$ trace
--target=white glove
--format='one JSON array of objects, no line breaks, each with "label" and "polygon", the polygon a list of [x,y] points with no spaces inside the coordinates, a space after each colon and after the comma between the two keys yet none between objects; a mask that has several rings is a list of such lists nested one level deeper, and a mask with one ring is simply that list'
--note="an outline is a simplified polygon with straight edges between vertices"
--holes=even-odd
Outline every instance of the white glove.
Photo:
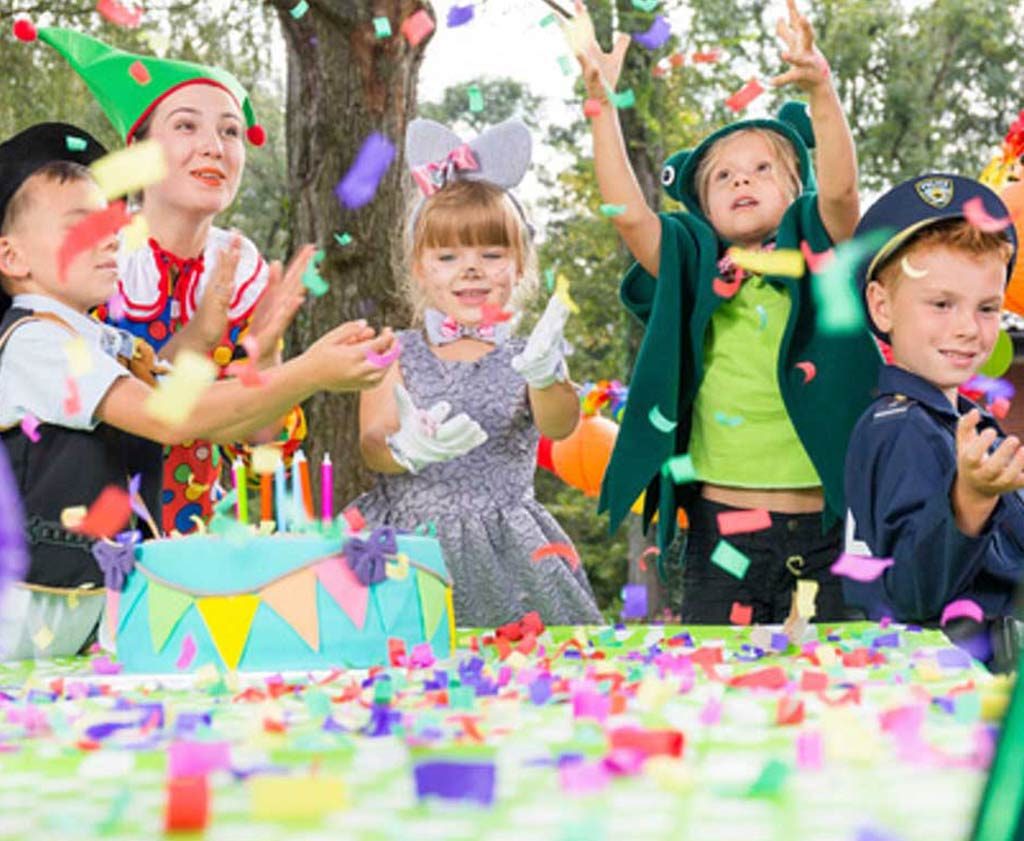
[{"label": "white glove", "polygon": [[557,382],[563,382],[569,379],[564,359],[565,354],[564,329],[570,310],[561,296],[554,295],[550,298],[542,316],[534,328],[523,351],[512,359],[511,364],[514,370],[521,375],[531,387],[539,389],[546,388]]},{"label": "white glove", "polygon": [[417,409],[404,385],[396,384],[394,388],[400,423],[399,430],[385,439],[394,460],[415,476],[426,465],[450,460],[463,455],[486,441],[487,435],[477,422],[463,412],[445,421],[452,407],[447,401],[439,401],[426,410]]}]

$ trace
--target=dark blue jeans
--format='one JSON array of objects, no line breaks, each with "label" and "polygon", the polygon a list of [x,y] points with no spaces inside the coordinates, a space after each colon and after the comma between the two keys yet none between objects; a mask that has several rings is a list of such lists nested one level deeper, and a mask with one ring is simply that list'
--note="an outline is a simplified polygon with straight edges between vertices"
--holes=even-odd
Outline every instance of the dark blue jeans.
[{"label": "dark blue jeans", "polygon": [[[822,533],[820,514],[771,514],[772,527],[761,531],[723,536],[718,531],[717,515],[722,512],[742,510],[701,498],[687,510],[690,524],[684,556],[682,618],[683,624],[729,624],[732,605],[736,602],[753,607],[753,623],[781,623],[787,618],[797,580],[803,578],[819,582],[815,621],[824,622],[856,618],[857,613],[846,608],[842,595],[841,581],[828,570],[840,553],[842,541],[842,523],[836,523],[827,533]],[[751,563],[743,579],[738,579],[712,562],[711,555],[722,538],[749,557]]]}]

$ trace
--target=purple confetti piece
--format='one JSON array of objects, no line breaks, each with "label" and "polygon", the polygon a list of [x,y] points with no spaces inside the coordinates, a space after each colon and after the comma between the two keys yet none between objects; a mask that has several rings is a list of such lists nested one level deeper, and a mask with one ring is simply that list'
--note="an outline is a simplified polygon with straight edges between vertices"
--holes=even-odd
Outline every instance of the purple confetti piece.
[{"label": "purple confetti piece", "polygon": [[955,668],[969,668],[972,664],[970,655],[958,648],[949,648],[939,650],[936,656],[939,667],[950,669]]},{"label": "purple confetti piece", "polygon": [[659,48],[664,45],[671,35],[671,28],[668,20],[663,15],[658,15],[654,20],[649,28],[646,32],[633,35],[633,39],[644,47],[650,50],[654,50]]},{"label": "purple confetti piece", "polygon": [[395,157],[395,146],[381,133],[372,133],[363,143],[352,166],[335,188],[335,193],[341,203],[349,209],[358,209],[373,200],[381,180]]},{"label": "purple confetti piece", "polygon": [[623,605],[621,616],[626,619],[638,619],[645,618],[647,614],[648,593],[646,585],[633,585],[627,584],[622,588]]},{"label": "purple confetti piece", "polygon": [[418,798],[435,797],[446,800],[471,801],[489,807],[494,801],[496,770],[494,762],[459,762],[442,760],[419,763],[413,768]]},{"label": "purple confetti piece", "polygon": [[903,841],[900,837],[888,832],[872,827],[865,826],[859,828],[855,837],[855,841]]},{"label": "purple confetti piece", "polygon": [[449,10],[447,14],[447,27],[453,28],[467,24],[474,18],[474,8],[472,4],[463,6],[453,5]]},{"label": "purple confetti piece", "polygon": [[544,675],[533,681],[529,686],[529,690],[531,702],[536,705],[542,705],[552,697],[552,679],[549,675]]},{"label": "purple confetti piece", "polygon": [[26,551],[24,535],[24,515],[16,484],[9,467],[5,449],[0,446],[0,595],[4,592],[8,583],[22,580],[28,565],[28,556]]}]

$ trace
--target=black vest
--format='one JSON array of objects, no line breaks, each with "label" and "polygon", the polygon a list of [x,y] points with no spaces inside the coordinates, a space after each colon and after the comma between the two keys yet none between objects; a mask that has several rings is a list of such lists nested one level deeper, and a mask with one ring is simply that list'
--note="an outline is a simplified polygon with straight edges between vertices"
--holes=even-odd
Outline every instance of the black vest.
[{"label": "black vest", "polygon": [[[142,473],[141,493],[156,522],[160,523],[160,486],[162,479],[162,449],[160,445],[122,432],[102,423],[93,431],[71,429],[49,424],[39,424],[39,442],[33,443],[17,426],[0,432],[0,439],[6,449],[26,515],[26,534],[31,560],[26,582],[53,587],[75,588],[88,583],[103,587],[103,575],[91,553],[93,539],[67,530],[60,525],[60,512],[67,507],[90,505],[109,484],[127,488],[129,476]],[[33,316],[33,311],[11,308],[0,321],[0,337],[16,320]],[[40,376],[49,376],[51,372],[40,371]],[[0,345],[0,359],[5,350]]]}]

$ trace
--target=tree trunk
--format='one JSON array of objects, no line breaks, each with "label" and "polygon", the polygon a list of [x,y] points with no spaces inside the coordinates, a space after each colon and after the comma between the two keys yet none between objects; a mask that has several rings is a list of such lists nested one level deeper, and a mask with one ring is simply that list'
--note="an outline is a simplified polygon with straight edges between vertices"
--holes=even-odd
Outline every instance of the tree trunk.
[{"label": "tree trunk", "polygon": [[[310,300],[300,312],[288,334],[288,355],[293,355],[340,322],[365,317],[373,327],[408,325],[411,312],[403,288],[405,274],[403,248],[406,168],[404,162],[404,136],[407,123],[415,116],[417,79],[427,40],[412,48],[400,32],[401,22],[422,8],[433,14],[429,3],[408,0],[308,0],[309,10],[296,20],[290,12],[298,0],[267,0],[278,12],[288,49],[287,122],[288,168],[292,205],[292,245],[313,241],[327,253],[318,270],[331,287],[322,297]],[[371,475],[360,458],[358,440],[358,399],[356,395],[319,393],[304,404],[309,428],[306,450],[312,464],[319,464],[322,454],[329,451],[335,464],[334,497],[339,507],[371,484]],[[354,211],[342,207],[333,190],[352,164],[366,136],[379,131],[396,145],[396,155],[372,202]],[[389,38],[376,38],[373,19],[387,16],[393,33]],[[334,235],[349,233],[352,244],[340,246]]]}]

